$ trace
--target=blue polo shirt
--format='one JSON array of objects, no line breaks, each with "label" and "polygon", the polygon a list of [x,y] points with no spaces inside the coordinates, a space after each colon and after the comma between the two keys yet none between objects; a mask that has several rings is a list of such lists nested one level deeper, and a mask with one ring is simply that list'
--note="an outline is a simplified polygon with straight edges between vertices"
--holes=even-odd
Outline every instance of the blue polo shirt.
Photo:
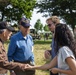
[{"label": "blue polo shirt", "polygon": [[8,50],[8,60],[11,61],[12,61],[12,60],[21,62],[30,61],[34,62],[34,55],[32,51],[33,41],[32,37],[28,34],[25,39],[24,37],[23,37],[21,32],[17,32],[19,33],[14,34],[11,38]]}]

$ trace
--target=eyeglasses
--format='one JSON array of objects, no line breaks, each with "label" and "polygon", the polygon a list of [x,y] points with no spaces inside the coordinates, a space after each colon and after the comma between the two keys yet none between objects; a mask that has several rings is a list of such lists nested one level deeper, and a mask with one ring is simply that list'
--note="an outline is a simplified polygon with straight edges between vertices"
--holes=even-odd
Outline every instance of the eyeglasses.
[{"label": "eyeglasses", "polygon": [[48,24],[48,27],[50,27],[53,23],[52,24]]}]

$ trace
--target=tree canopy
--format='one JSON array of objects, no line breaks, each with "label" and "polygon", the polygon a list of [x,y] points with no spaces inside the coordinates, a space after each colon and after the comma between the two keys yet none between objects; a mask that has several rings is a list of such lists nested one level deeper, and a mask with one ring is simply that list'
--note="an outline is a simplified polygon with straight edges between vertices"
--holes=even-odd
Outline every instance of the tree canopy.
[{"label": "tree canopy", "polygon": [[44,31],[49,31],[49,29],[47,25],[44,26]]},{"label": "tree canopy", "polygon": [[9,20],[9,21],[13,20],[17,21],[18,20],[23,16],[21,15],[26,15],[27,18],[30,18],[32,16],[32,12],[34,7],[36,3],[36,0],[0,0],[0,19],[1,21],[5,20]]},{"label": "tree canopy", "polygon": [[76,0],[41,0],[43,1],[39,1],[36,5],[36,6],[39,10],[37,11],[42,13],[45,12],[47,13],[44,13],[46,17],[48,14],[49,16],[54,15],[56,15],[64,19],[67,24],[71,25],[71,26],[74,30],[76,23]]},{"label": "tree canopy", "polygon": [[43,26],[40,20],[41,19],[38,19],[34,26],[34,29],[35,27],[36,31],[41,30],[42,31]]}]

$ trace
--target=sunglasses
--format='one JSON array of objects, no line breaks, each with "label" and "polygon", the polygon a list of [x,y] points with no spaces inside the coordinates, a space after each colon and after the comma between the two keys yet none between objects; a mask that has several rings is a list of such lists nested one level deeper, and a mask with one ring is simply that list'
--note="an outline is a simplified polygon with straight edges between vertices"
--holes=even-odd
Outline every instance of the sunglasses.
[{"label": "sunglasses", "polygon": [[52,24],[48,24],[48,27],[50,27],[53,23]]}]

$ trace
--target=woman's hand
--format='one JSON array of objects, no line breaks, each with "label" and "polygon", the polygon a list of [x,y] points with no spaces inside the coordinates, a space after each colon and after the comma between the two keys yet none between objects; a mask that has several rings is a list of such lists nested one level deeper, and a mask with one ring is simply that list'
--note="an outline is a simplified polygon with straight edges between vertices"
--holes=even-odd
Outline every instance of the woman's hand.
[{"label": "woman's hand", "polygon": [[50,71],[54,74],[59,73],[59,69],[57,68],[53,68],[48,70]]},{"label": "woman's hand", "polygon": [[35,67],[28,64],[25,66],[25,69],[30,70],[32,70],[32,68]]}]

